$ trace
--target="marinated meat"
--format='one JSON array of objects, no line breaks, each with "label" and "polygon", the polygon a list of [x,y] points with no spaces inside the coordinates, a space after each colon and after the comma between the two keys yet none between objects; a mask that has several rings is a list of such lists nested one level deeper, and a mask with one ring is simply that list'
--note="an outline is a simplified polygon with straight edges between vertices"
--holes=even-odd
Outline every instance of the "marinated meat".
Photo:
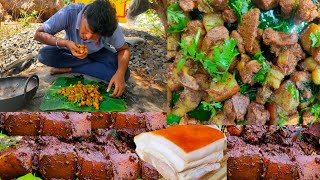
[{"label": "marinated meat", "polygon": [[292,12],[295,7],[295,4],[296,0],[280,0],[279,2],[281,9],[281,14],[284,19],[286,19],[290,18]]},{"label": "marinated meat", "polygon": [[0,178],[4,180],[8,180],[16,178],[32,172],[32,162],[35,152],[35,144],[32,140],[27,142],[22,142],[15,146],[13,146],[0,150]]},{"label": "marinated meat", "polygon": [[204,35],[205,33],[204,25],[203,25],[202,21],[198,20],[192,20],[188,22],[187,27],[187,34],[196,35],[196,34],[199,28],[200,30],[201,28],[201,35]]},{"label": "marinated meat", "polygon": [[296,85],[297,89],[302,90],[306,89],[305,88],[305,83],[310,81],[312,80],[311,78],[311,74],[309,72],[305,71],[296,71],[292,74],[291,75],[290,80]]},{"label": "marinated meat", "polygon": [[146,126],[149,132],[150,131],[161,129],[166,127],[166,113],[162,112],[145,112],[144,114],[146,122]]},{"label": "marinated meat", "polygon": [[229,6],[223,11],[222,16],[223,20],[227,23],[235,23],[237,20],[236,14],[235,14],[234,10],[232,10]]},{"label": "marinated meat", "polygon": [[118,112],[120,113],[112,113],[111,116],[114,121],[114,125],[113,128],[118,129],[131,129],[146,128],[146,124],[145,119],[143,114],[134,112],[128,112],[124,113]]},{"label": "marinated meat", "polygon": [[266,126],[258,125],[249,125],[251,126],[247,126],[244,128],[243,137],[246,142],[252,144],[258,144],[263,140],[265,135],[267,131]]},{"label": "marinated meat", "polygon": [[225,39],[229,39],[229,32],[226,27],[222,26],[218,26],[214,28],[213,28],[207,32],[207,33],[204,38],[201,49],[202,52],[207,52],[208,55],[210,53],[208,52],[212,49],[211,48],[219,44],[219,42],[221,42],[225,40]]},{"label": "marinated meat", "polygon": [[75,179],[76,170],[77,164],[77,156],[73,145],[65,143],[59,141],[55,141],[49,140],[46,144],[40,147],[38,158],[38,163],[39,171],[44,178],[45,179]]},{"label": "marinated meat", "polygon": [[295,166],[295,165],[286,154],[282,153],[275,153],[272,155],[264,155],[263,157],[264,171],[265,169],[264,175],[264,179],[268,180],[271,179],[296,179]]},{"label": "marinated meat", "polygon": [[301,155],[296,157],[296,163],[298,174],[298,178],[301,179],[319,179],[320,177],[320,170],[319,172],[320,166],[320,155],[305,156]]},{"label": "marinated meat", "polygon": [[126,154],[112,154],[110,155],[110,159],[112,163],[113,169],[114,179],[117,180],[122,179],[131,180],[135,180],[140,177],[141,177],[141,173],[140,175],[141,170],[139,164],[139,159],[137,155],[133,153],[130,153]]},{"label": "marinated meat", "polygon": [[262,157],[260,153],[259,152],[260,148],[257,147],[252,145],[246,144],[248,145],[242,146],[238,145],[231,149],[228,149],[227,156],[228,156],[227,165],[227,169],[228,179],[233,180],[249,180],[247,179],[253,180],[257,180],[261,179],[261,175],[263,171]]},{"label": "marinated meat", "polygon": [[248,125],[254,125],[252,124],[259,125],[264,125],[268,121],[270,117],[270,113],[266,110],[265,109],[263,105],[258,104],[254,102],[252,102],[249,104],[248,111],[246,117],[246,121]]},{"label": "marinated meat", "polygon": [[161,176],[157,170],[150,164],[146,162],[142,161],[140,161],[141,165],[141,176],[143,180],[156,180],[161,179]]},{"label": "marinated meat", "polygon": [[253,76],[262,68],[262,65],[255,60],[250,60],[249,62],[245,63],[244,68],[239,71],[240,76],[243,83],[247,83],[251,85],[252,85],[257,81],[253,80]]},{"label": "marinated meat", "polygon": [[90,143],[80,143],[76,145],[77,149],[76,150],[78,159],[77,163],[78,171],[78,176],[79,180],[94,179],[96,180],[101,179],[112,179],[113,177],[113,171],[111,167],[111,161],[107,160],[99,148],[99,147],[94,144]]},{"label": "marinated meat", "polygon": [[273,8],[277,6],[278,6],[279,2],[279,0],[253,0],[253,3],[260,8],[264,10],[268,10]]},{"label": "marinated meat", "polygon": [[232,149],[239,146],[242,147],[242,146],[246,146],[246,144],[243,139],[244,138],[236,136],[228,135],[227,138],[227,147],[228,149]]},{"label": "marinated meat", "polygon": [[281,128],[280,126],[276,126],[272,125],[273,126],[269,126],[268,130],[265,135],[265,140],[263,140],[267,143],[275,144],[279,144],[285,146],[290,146],[297,140],[298,136],[301,132],[301,127],[293,126],[288,126]]},{"label": "marinated meat", "polygon": [[241,121],[245,120],[244,119],[244,117],[247,111],[248,106],[250,102],[250,99],[246,96],[245,96],[238,92],[238,93],[232,96],[232,98],[224,102],[224,112],[229,120],[232,121],[236,120]]},{"label": "marinated meat", "polygon": [[314,154],[320,155],[320,149],[317,149],[315,148],[310,144],[301,140],[297,140],[297,143],[306,155],[316,155]]},{"label": "marinated meat", "polygon": [[213,8],[215,11],[221,11],[225,10],[228,5],[228,1],[226,0],[212,0],[210,3],[210,4]]},{"label": "marinated meat", "polygon": [[299,6],[297,11],[295,15],[295,21],[298,23],[305,21],[310,22],[319,16],[318,8],[317,7],[312,1],[313,0],[299,0]]},{"label": "marinated meat", "polygon": [[257,90],[256,98],[256,102],[262,105],[264,105],[268,100],[272,94],[274,92],[267,86],[261,86],[263,87],[258,87]]},{"label": "marinated meat", "polygon": [[259,17],[260,14],[260,10],[256,8],[255,8],[253,9],[252,9],[248,12],[242,16],[242,24],[238,26],[238,31],[244,41],[244,45],[247,52],[251,54],[257,53],[253,51],[254,41],[255,41],[257,37],[258,25],[260,24]]},{"label": "marinated meat", "polygon": [[320,125],[319,123],[315,123],[312,125],[306,126],[306,127],[303,131],[303,137],[305,141],[309,142],[309,143],[314,145],[314,146],[319,148],[320,150]]},{"label": "marinated meat", "polygon": [[241,54],[245,54],[245,50],[243,38],[241,36],[236,30],[233,30],[230,35],[231,37],[237,40],[237,45],[238,49]]},{"label": "marinated meat", "polygon": [[40,130],[40,120],[38,114],[39,113],[33,112],[8,112],[5,117],[4,120],[4,124],[5,128],[9,135],[16,136],[37,136]]},{"label": "marinated meat", "polygon": [[191,11],[197,7],[197,3],[195,1],[191,0],[180,0],[179,3],[180,6],[182,10],[186,12],[190,12]]},{"label": "marinated meat", "polygon": [[89,113],[59,112],[49,112],[47,113],[40,113],[40,120],[41,130],[40,134],[44,136],[55,136],[61,138],[70,139],[73,137],[82,137],[87,138],[90,136],[91,132],[91,121],[89,121],[87,117]]},{"label": "marinated meat", "polygon": [[101,128],[104,129],[108,128],[113,125],[113,120],[111,118],[111,114],[106,112],[107,113],[91,113],[91,114],[88,118],[91,122],[91,128],[92,130]]}]

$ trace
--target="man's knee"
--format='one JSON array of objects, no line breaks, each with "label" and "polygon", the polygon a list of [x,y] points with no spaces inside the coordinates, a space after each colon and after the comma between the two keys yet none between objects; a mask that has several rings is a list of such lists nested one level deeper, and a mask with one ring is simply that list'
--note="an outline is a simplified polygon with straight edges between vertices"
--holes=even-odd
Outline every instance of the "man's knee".
[{"label": "man's knee", "polygon": [[40,62],[48,66],[53,66],[54,64],[55,55],[56,56],[58,51],[56,51],[52,48],[57,48],[55,47],[46,46],[46,47],[41,48],[38,53],[38,58],[39,62]]}]

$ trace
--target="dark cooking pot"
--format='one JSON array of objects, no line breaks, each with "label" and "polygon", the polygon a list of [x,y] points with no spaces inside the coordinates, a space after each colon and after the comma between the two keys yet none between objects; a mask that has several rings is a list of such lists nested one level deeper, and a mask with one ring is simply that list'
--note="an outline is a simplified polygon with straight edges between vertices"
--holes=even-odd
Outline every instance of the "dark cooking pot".
[{"label": "dark cooking pot", "polygon": [[39,86],[39,78],[37,75],[33,75],[30,77],[12,77],[0,78],[0,112],[15,111],[21,108],[25,105],[25,103],[31,100],[36,93],[37,90]]}]

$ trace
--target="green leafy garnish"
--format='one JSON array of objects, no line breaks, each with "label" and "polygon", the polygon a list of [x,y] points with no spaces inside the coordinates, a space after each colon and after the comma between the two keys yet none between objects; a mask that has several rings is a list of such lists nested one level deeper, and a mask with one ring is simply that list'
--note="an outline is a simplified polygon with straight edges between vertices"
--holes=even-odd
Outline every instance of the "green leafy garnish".
[{"label": "green leafy garnish", "polygon": [[311,32],[310,34],[310,38],[312,42],[312,47],[319,47],[320,45],[320,30],[317,30],[315,33]]},{"label": "green leafy garnish", "polygon": [[279,113],[278,114],[277,125],[280,126],[284,126],[285,124],[285,122],[289,121],[289,118],[284,115],[285,114]]},{"label": "green leafy garnish", "polygon": [[35,176],[31,173],[29,173],[25,175],[18,178],[16,179],[19,180],[41,180],[41,178]]},{"label": "green leafy garnish", "polygon": [[172,106],[174,106],[179,99],[180,98],[180,94],[178,92],[174,91],[172,94]]},{"label": "green leafy garnish", "polygon": [[196,109],[188,113],[188,115],[189,117],[194,118],[201,121],[207,121],[212,117],[216,115],[216,111],[217,109],[221,109],[223,105],[222,104],[221,102],[214,102],[210,103],[203,101],[202,101]]},{"label": "green leafy garnish", "polygon": [[298,95],[297,90],[295,86],[296,85],[290,84],[289,84],[287,88],[288,92],[293,95],[295,101],[299,100],[298,99]]},{"label": "green leafy garnish", "polygon": [[169,114],[168,116],[167,114],[166,120],[166,124],[169,125],[176,123],[179,123],[181,118],[182,117],[177,116],[173,114]]},{"label": "green leafy garnish", "polygon": [[262,85],[264,85],[267,80],[267,74],[271,71],[271,67],[266,63],[266,60],[264,56],[263,56],[261,51],[259,51],[254,55],[253,59],[254,57],[255,61],[256,59],[258,63],[262,64],[262,68],[253,76],[253,80],[254,80],[261,84]]},{"label": "green leafy garnish", "polygon": [[209,58],[205,56],[205,52],[198,52],[197,46],[200,36],[201,29],[198,29],[196,35],[192,40],[191,45],[188,45],[186,40],[184,39],[181,41],[180,46],[184,57],[178,60],[177,70],[181,70],[184,64],[187,59],[192,59],[192,60],[201,62],[205,69],[212,77],[214,82],[222,82],[226,80],[228,73],[229,68],[233,58],[239,54],[237,47],[236,49],[237,40],[233,38],[227,39],[225,40],[223,45],[214,47],[213,56]]},{"label": "green leafy garnish", "polygon": [[309,107],[310,110],[313,115],[315,120],[317,120],[320,116],[320,102],[319,102],[312,104],[311,107]]},{"label": "green leafy garnish", "polygon": [[239,24],[242,24],[242,15],[248,12],[250,8],[249,7],[251,0],[229,0],[229,6],[234,10],[238,20]]},{"label": "green leafy garnish", "polygon": [[175,3],[168,6],[167,11],[168,22],[169,24],[168,28],[168,32],[174,33],[175,32],[179,32],[183,31],[186,27],[188,22],[188,19],[184,13],[181,9],[179,5],[179,3]]}]

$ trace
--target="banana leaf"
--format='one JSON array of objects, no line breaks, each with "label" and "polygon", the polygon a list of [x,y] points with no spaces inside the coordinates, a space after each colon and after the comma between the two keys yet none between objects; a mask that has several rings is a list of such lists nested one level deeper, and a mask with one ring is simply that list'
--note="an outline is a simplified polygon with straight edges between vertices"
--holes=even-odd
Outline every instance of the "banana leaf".
[{"label": "banana leaf", "polygon": [[[106,92],[107,84],[100,82],[91,81],[91,80],[77,78],[59,77],[56,81],[46,92],[40,106],[40,110],[43,111],[67,110],[73,111],[88,112],[98,112],[96,111],[105,112],[122,112],[126,110],[127,106],[126,102],[122,99],[118,98],[112,98],[108,96],[114,91]],[[77,103],[73,103],[69,101],[65,96],[56,94],[58,93],[56,92],[64,87],[69,87],[70,85],[77,84],[78,80],[83,84],[89,84],[98,85],[101,96],[103,96],[103,101],[100,102],[100,109],[96,110],[93,106],[83,106],[79,107]]]}]

